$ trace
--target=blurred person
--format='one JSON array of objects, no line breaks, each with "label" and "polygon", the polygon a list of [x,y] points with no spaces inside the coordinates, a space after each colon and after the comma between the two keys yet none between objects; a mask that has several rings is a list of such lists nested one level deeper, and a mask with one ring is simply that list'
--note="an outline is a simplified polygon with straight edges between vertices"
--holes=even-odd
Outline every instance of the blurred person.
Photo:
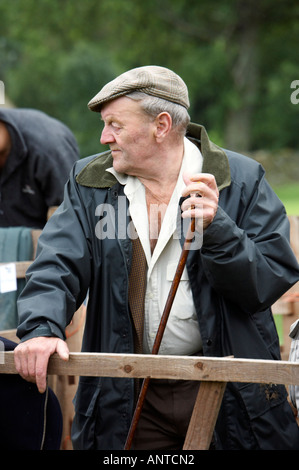
[{"label": "blurred person", "polygon": [[[100,143],[110,146],[109,151],[79,161],[74,167],[65,191],[64,201],[49,221],[39,240],[37,258],[28,270],[27,284],[19,300],[19,335],[21,342],[15,350],[15,366],[23,378],[36,383],[40,392],[45,391],[48,359],[54,352],[67,361],[69,352],[65,340],[65,328],[89,291],[89,298],[82,350],[88,352],[123,353],[150,353],[181,250],[185,231],[181,227],[194,216],[196,220],[196,233],[201,241],[190,250],[158,354],[209,356],[280,360],[279,341],[270,306],[299,279],[299,266],[289,244],[289,226],[284,207],[266,181],[263,168],[254,160],[217,146],[210,141],[204,127],[190,122],[188,90],[182,79],[168,68],[147,66],[128,71],[107,84],[89,103],[90,110],[100,113],[104,124]],[[283,385],[228,383],[215,429],[212,448],[217,449],[299,449],[299,431]],[[76,396],[72,437],[74,449],[123,449],[131,422],[136,398],[134,379],[130,378],[81,377]],[[182,449],[199,384],[195,381],[151,380],[132,448],[153,450]],[[141,306],[135,311],[134,301],[140,298]],[[141,257],[137,259],[137,251],[141,248]]]},{"label": "blurred person", "polygon": [[62,202],[64,186],[69,176],[70,170],[79,157],[79,150],[75,137],[66,125],[40,111],[31,109],[12,109],[0,108],[0,227],[12,227],[21,226],[39,229],[43,228],[46,222],[49,209],[57,206]]}]

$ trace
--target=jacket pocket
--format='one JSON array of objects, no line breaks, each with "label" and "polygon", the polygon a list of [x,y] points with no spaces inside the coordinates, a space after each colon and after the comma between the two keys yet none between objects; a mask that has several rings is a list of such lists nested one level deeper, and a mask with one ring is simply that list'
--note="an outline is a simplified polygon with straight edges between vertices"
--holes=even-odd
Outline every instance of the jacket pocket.
[{"label": "jacket pocket", "polygon": [[287,396],[287,392],[285,386],[281,385],[271,384],[243,384],[239,386],[239,390],[247,411],[250,419],[254,419],[262,415],[268,411],[272,408],[277,406],[284,402]]},{"label": "jacket pocket", "polygon": [[287,393],[284,385],[266,384],[252,384],[247,386],[241,391],[250,420],[250,426],[253,434],[258,445],[261,450],[299,450],[299,433],[298,426],[290,406],[287,400]]}]

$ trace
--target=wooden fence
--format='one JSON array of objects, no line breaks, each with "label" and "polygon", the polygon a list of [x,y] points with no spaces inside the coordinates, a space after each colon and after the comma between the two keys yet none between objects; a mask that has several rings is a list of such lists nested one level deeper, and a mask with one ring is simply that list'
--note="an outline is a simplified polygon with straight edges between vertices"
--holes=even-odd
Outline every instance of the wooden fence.
[{"label": "wooden fence", "polygon": [[[226,384],[228,382],[292,384],[299,385],[299,364],[286,361],[278,361],[228,358],[214,358],[187,356],[127,355],[118,354],[88,353],[71,353],[68,361],[61,360],[56,354],[50,358],[48,373],[60,376],[71,376],[75,375],[90,376],[144,378],[143,377],[191,380],[197,380],[201,383],[183,448],[185,450],[204,450],[209,448]],[[0,373],[9,374],[16,374],[13,352],[3,352],[3,364],[0,364]]]}]

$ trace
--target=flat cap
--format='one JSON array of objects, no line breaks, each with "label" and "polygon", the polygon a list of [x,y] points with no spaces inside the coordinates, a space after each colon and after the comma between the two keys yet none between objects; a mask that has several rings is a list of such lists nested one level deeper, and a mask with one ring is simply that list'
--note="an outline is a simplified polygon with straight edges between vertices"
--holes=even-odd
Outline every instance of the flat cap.
[{"label": "flat cap", "polygon": [[89,109],[96,112],[100,111],[102,105],[107,102],[135,91],[140,91],[152,96],[158,97],[180,105],[188,109],[190,105],[189,100],[187,87],[183,80],[176,74],[172,71],[166,68],[158,66],[143,66],[128,71],[122,74],[107,84],[92,98],[88,104]]}]

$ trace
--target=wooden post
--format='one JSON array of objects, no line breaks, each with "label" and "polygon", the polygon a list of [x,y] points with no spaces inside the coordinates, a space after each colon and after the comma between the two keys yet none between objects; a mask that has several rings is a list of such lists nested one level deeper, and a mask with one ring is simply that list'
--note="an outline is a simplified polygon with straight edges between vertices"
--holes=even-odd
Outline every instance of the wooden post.
[{"label": "wooden post", "polygon": [[183,450],[209,450],[213,434],[226,385],[226,382],[201,382],[191,418],[184,444]]}]

